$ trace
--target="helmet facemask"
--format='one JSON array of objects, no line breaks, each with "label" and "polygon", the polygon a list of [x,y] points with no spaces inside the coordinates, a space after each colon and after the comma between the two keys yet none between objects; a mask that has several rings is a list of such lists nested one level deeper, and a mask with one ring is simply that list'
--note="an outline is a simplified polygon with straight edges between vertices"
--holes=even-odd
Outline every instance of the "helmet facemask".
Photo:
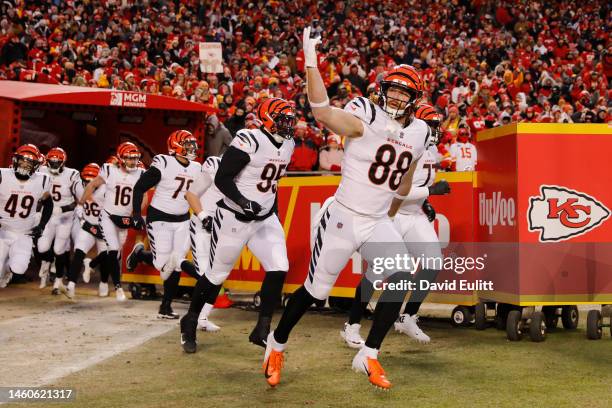
[{"label": "helmet facemask", "polygon": [[184,157],[191,161],[196,160],[197,156],[197,154],[198,146],[196,141],[191,139],[190,139],[183,141],[182,146],[184,155],[182,156]]},{"label": "helmet facemask", "polygon": [[429,141],[428,146],[435,146],[440,142],[442,133],[441,128],[441,122],[437,120],[427,120],[426,122],[429,126],[432,132]]},{"label": "helmet facemask", "polygon": [[138,169],[138,162],[140,158],[140,154],[136,153],[130,153],[125,155],[121,158],[121,159],[123,167],[129,172],[132,172]]},{"label": "helmet facemask", "polygon": [[[379,102],[381,107],[385,113],[395,120],[405,116],[411,116],[413,113],[416,105],[422,96],[421,93],[415,90],[392,82],[382,81],[380,85],[380,97]],[[392,91],[393,95],[389,95],[389,91]]]},{"label": "helmet facemask", "polygon": [[30,178],[38,168],[40,164],[39,161],[26,156],[20,155],[16,155],[13,159],[13,166],[15,173],[16,177],[21,180],[26,180]]},{"label": "helmet facemask", "polygon": [[297,122],[297,118],[293,112],[287,113],[280,113],[276,115],[273,119],[274,123],[273,129],[271,129],[272,133],[281,137],[288,140],[294,137],[295,126]]},{"label": "helmet facemask", "polygon": [[47,159],[47,167],[50,173],[54,175],[59,175],[62,171],[64,166],[64,162],[62,160],[55,158],[49,158],[51,159]]}]

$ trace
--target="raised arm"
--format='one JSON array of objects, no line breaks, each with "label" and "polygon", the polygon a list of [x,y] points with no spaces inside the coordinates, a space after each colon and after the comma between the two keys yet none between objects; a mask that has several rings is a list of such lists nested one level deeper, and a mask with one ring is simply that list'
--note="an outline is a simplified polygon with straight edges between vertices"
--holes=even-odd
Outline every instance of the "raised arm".
[{"label": "raised arm", "polygon": [[103,184],[105,184],[105,182],[103,178],[99,176],[98,176],[92,180],[85,188],[83,193],[79,201],[79,204],[82,205],[87,201],[91,199],[92,194],[96,191],[97,188]]},{"label": "raised arm", "polygon": [[322,123],[333,132],[340,135],[350,137],[358,137],[362,136],[364,129],[361,120],[347,112],[337,108],[330,106],[327,92],[317,66],[316,46],[320,41],[320,37],[313,39],[310,38],[311,27],[306,27],[303,36],[303,46],[304,50],[307,84],[307,93],[310,105],[316,120]]}]

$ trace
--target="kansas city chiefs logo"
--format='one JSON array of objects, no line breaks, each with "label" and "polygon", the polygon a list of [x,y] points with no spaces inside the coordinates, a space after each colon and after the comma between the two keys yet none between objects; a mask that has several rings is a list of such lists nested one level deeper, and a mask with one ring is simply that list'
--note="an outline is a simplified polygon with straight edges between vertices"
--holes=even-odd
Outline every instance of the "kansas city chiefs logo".
[{"label": "kansas city chiefs logo", "polygon": [[587,194],[559,186],[541,185],[540,190],[541,196],[531,197],[528,212],[529,231],[540,230],[540,242],[567,240],[587,232],[603,223],[610,215],[610,210],[594,198]]}]

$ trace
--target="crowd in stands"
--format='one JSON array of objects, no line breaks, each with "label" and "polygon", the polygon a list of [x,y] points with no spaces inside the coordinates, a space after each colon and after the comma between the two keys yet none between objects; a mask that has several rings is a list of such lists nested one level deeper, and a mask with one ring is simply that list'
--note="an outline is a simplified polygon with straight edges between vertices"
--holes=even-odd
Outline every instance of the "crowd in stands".
[{"label": "crowd in stands", "polygon": [[[332,104],[341,107],[354,96],[378,93],[377,82],[388,68],[398,64],[411,64],[421,72],[427,87],[425,99],[445,115],[442,144],[452,144],[460,128],[466,128],[472,140],[479,130],[514,122],[603,123],[610,121],[610,78],[612,74],[612,46],[609,35],[612,16],[609,3],[603,0],[577,1],[435,0],[431,1],[359,0],[329,1],[225,0],[4,0],[0,6],[0,79],[118,89],[160,94],[204,104],[216,110],[216,115],[207,120],[208,152],[221,151],[238,129],[255,125],[252,110],[262,100],[273,95],[293,101],[300,119],[296,131],[297,144],[293,170],[338,170],[342,156],[342,138],[320,128],[314,119],[305,93],[303,52],[300,38],[306,24],[324,39],[319,51],[319,64]],[[223,73],[202,73],[198,52],[199,42],[221,42],[223,49]]]}]

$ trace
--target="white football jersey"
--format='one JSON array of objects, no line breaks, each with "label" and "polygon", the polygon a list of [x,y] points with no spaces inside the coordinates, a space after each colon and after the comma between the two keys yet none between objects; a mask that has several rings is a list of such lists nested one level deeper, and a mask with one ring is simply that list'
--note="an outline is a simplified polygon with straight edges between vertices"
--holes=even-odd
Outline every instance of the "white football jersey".
[{"label": "white football jersey", "polygon": [[18,232],[29,232],[35,225],[38,219],[35,215],[37,205],[45,192],[50,192],[51,181],[48,175],[38,172],[34,173],[29,179],[23,181],[16,178],[13,168],[0,168],[0,225],[2,229]]},{"label": "white football jersey", "polygon": [[159,154],[154,157],[151,166],[157,168],[161,174],[161,178],[156,187],[151,203],[152,207],[167,214],[176,215],[182,215],[188,213],[189,209],[189,205],[184,196],[192,183],[201,171],[201,164],[195,161],[189,161],[188,165],[184,166],[173,156],[169,155]]},{"label": "white football jersey", "polygon": [[[437,149],[434,147],[429,147],[423,154],[419,160],[413,176],[412,185],[414,187],[429,187],[434,183],[436,172],[435,166],[438,161],[436,157],[437,155]],[[402,204],[399,210],[400,213],[407,214],[421,213],[422,212],[421,208],[426,198],[423,198],[415,200],[405,200]]]},{"label": "white football jersey", "polygon": [[477,161],[477,152],[476,148],[472,143],[468,142],[466,143],[456,142],[450,146],[450,153],[451,157],[456,163],[456,171],[471,171],[475,170]]},{"label": "white football jersey", "polygon": [[214,216],[217,206],[217,202],[223,198],[223,194],[218,189],[214,183],[215,176],[220,164],[221,158],[216,156],[212,156],[207,158],[202,166],[202,172],[207,174],[212,178],[213,182],[200,199],[201,205],[208,216]]},{"label": "white football jersey", "polygon": [[76,184],[81,182],[79,172],[75,169],[64,167],[62,172],[57,175],[52,174],[46,166],[41,166],[39,172],[47,174],[50,177],[51,183],[50,193],[55,207],[60,207],[69,205],[75,202]]},{"label": "white football jersey", "polygon": [[386,215],[402,177],[408,170],[412,161],[419,160],[426,148],[430,134],[430,129],[424,121],[415,118],[405,129],[396,121],[388,117],[382,109],[363,96],[352,99],[343,109],[362,120],[364,131],[362,136],[357,138],[347,138],[342,165],[342,178],[335,195],[337,202],[362,215],[381,217]]},{"label": "white football jersey", "polygon": [[[230,145],[248,154],[250,158],[249,162],[241,172],[236,176],[234,180],[239,192],[249,200],[257,202],[262,208],[260,215],[264,215],[270,212],[275,203],[278,181],[285,173],[291,159],[295,145],[294,139],[284,139],[280,146],[276,145],[274,139],[259,129],[243,129],[238,132]],[[241,207],[225,196],[223,201],[231,208],[238,212],[242,213]]]},{"label": "white football jersey", "polygon": [[116,166],[109,163],[104,163],[100,172],[99,176],[105,181],[106,187],[103,204],[103,207],[109,214],[126,217],[132,215],[132,204],[133,190],[134,186],[144,171],[139,168],[131,172],[127,172],[122,168]]}]

